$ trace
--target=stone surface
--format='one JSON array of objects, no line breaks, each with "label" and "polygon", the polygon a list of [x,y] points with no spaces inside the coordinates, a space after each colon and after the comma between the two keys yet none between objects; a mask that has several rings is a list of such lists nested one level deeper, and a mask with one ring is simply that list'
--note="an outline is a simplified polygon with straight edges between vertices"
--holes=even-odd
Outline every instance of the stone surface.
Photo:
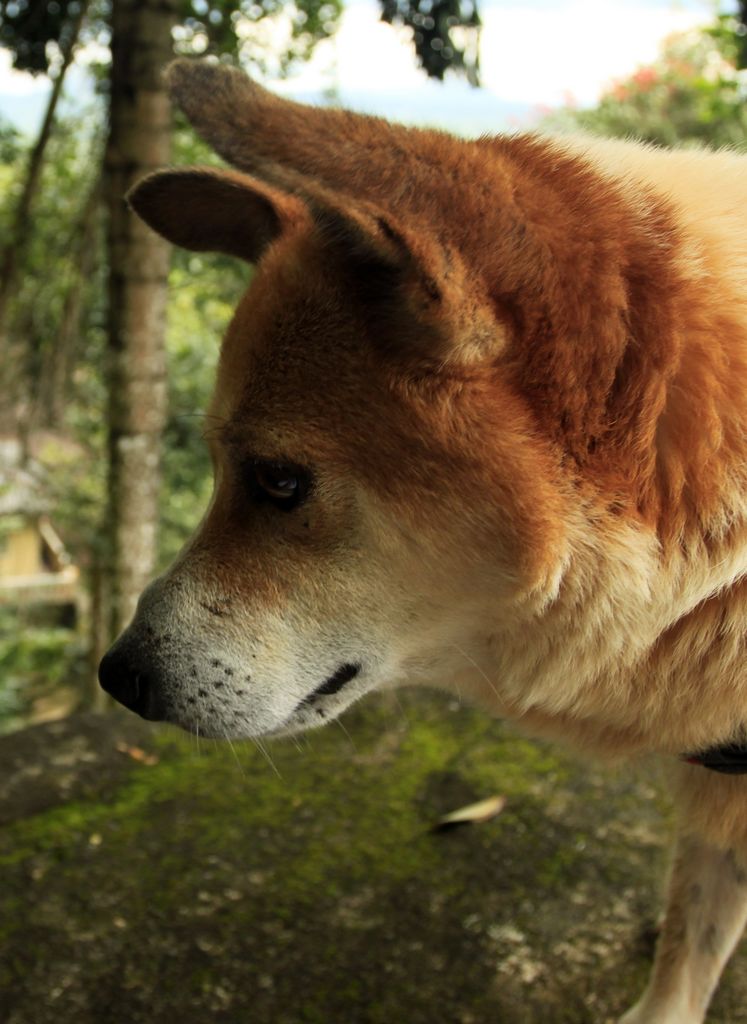
[{"label": "stone surface", "polygon": [[[647,973],[670,817],[654,764],[608,773],[552,747],[527,741],[493,720],[440,699],[414,694],[374,699],[319,734],[271,745],[268,758],[251,744],[206,744],[126,715],[86,716],[37,727],[0,740],[0,1017],[4,1024],[495,1024],[607,1024],[637,997]],[[709,1024],[747,1024],[747,966],[742,948],[731,963],[712,1009]],[[439,834],[428,831],[441,814],[496,793],[507,796],[506,810],[492,821]]]}]

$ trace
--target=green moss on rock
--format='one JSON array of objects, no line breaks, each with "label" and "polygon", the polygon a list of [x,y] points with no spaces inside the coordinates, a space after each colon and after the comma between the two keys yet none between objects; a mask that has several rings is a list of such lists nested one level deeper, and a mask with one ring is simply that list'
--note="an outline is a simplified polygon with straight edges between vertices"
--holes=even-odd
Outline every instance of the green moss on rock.
[{"label": "green moss on rock", "polygon": [[[347,716],[344,732],[333,726],[299,743],[272,744],[272,767],[255,746],[202,743],[168,729],[144,731],[128,745],[115,740],[99,754],[105,786],[87,785],[40,812],[17,816],[0,834],[0,939],[6,952],[0,965],[0,1018],[8,1024],[195,1023],[318,1024],[463,1024],[609,1021],[636,996],[645,976],[649,950],[639,936],[652,917],[666,834],[655,778],[603,774],[555,749],[520,738],[493,720],[440,699],[408,695],[405,718],[392,698],[382,697]],[[445,811],[500,792],[508,798],[504,813],[488,823],[434,836],[428,829]],[[712,1020],[746,1024],[747,975],[737,962],[717,999]],[[158,762],[142,763],[141,747]],[[102,733],[115,727],[100,719]]]}]

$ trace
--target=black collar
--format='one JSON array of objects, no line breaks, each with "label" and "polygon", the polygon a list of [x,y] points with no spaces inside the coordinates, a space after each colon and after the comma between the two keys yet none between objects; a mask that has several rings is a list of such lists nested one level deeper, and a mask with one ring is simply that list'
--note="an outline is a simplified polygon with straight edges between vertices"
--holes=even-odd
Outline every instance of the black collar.
[{"label": "black collar", "polygon": [[711,770],[726,774],[747,774],[747,746],[733,745],[715,747],[696,754],[683,756],[683,760],[690,764],[702,766]]}]

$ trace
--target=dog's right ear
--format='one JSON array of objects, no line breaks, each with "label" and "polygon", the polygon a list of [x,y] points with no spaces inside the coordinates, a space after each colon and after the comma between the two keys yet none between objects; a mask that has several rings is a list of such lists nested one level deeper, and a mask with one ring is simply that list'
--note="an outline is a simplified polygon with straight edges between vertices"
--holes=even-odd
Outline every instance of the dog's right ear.
[{"label": "dog's right ear", "polygon": [[302,202],[246,175],[235,172],[196,167],[155,172],[142,180],[129,192],[127,199],[131,207],[152,229],[175,245],[194,251],[209,251],[225,253],[255,264],[269,244],[291,225],[300,223],[309,216]]}]

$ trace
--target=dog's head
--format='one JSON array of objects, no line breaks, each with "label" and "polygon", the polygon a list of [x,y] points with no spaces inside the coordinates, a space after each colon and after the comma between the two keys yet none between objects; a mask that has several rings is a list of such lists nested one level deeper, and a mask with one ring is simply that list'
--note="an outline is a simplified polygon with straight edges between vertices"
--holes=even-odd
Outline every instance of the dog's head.
[{"label": "dog's head", "polygon": [[467,144],[333,111],[317,111],[276,99],[237,74],[206,65],[178,63],[171,77],[177,99],[219,152],[252,173],[197,168],[157,172],[138,184],[129,197],[132,208],[166,239],[190,249],[226,252],[257,265],[224,340],[208,429],[215,479],[213,499],[203,521],[172,567],[143,593],[135,618],[101,664],[104,687],[135,711],[213,736],[247,736],[306,728],[331,719],[362,694],[390,684],[447,682],[463,652],[496,624],[530,615],[556,586],[566,547],[552,448],[539,439],[535,420],[515,384],[515,369],[504,354],[513,326],[510,307],[490,298],[480,267],[484,237],[479,197],[460,195],[459,166],[471,153]]}]

